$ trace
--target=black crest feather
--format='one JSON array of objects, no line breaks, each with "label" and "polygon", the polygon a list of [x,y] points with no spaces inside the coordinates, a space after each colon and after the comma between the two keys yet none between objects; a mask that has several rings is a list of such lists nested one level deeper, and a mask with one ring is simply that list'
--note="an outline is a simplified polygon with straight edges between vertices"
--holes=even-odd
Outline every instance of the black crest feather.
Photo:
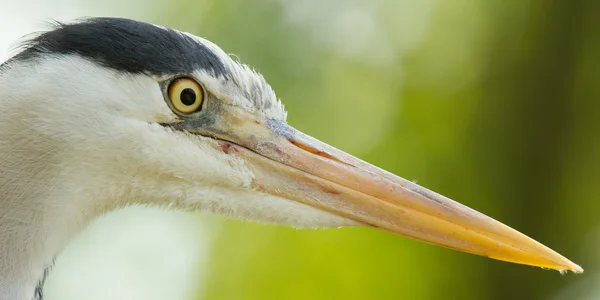
[{"label": "black crest feather", "polygon": [[210,72],[216,76],[226,76],[227,71],[221,59],[207,47],[193,38],[173,29],[158,27],[147,23],[121,18],[88,18],[72,24],[56,23],[53,29],[38,35],[22,44],[22,51],[7,62],[39,58],[49,54],[76,54],[112,69],[132,73],[146,73],[155,75],[189,73],[195,70],[202,69]]}]

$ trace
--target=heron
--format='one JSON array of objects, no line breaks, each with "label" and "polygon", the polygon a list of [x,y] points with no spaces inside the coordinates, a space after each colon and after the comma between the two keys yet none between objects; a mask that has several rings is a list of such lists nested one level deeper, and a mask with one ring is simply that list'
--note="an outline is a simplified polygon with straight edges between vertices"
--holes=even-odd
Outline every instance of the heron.
[{"label": "heron", "polygon": [[0,66],[0,299],[22,300],[41,299],[44,279],[55,258],[74,236],[95,218],[128,205],[149,205],[189,211],[206,211],[230,217],[299,228],[365,226],[452,249],[509,262],[578,273],[584,272],[582,268],[551,249],[496,220],[443,196],[361,160],[299,131],[287,124],[285,108],[264,77],[208,40],[171,28],[123,18],[94,17],[56,24],[50,29],[27,38],[16,53]]}]

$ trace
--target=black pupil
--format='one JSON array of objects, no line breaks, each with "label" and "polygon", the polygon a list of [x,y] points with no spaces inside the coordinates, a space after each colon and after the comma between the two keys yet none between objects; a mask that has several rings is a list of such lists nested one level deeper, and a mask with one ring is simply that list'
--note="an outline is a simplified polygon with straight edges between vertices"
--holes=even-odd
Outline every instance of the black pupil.
[{"label": "black pupil", "polygon": [[180,97],[181,101],[184,105],[189,106],[193,105],[196,101],[196,94],[194,90],[190,88],[186,88],[181,92]]}]

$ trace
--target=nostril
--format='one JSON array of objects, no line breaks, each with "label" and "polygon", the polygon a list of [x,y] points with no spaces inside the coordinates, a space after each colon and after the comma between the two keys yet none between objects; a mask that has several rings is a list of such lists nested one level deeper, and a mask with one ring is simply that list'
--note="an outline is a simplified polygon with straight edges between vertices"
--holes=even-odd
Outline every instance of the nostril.
[{"label": "nostril", "polygon": [[318,156],[328,159],[350,166],[354,167],[354,166],[343,161],[337,158],[326,152],[316,149],[313,147],[303,143],[288,138],[288,140],[291,143],[295,146],[303,150]]}]

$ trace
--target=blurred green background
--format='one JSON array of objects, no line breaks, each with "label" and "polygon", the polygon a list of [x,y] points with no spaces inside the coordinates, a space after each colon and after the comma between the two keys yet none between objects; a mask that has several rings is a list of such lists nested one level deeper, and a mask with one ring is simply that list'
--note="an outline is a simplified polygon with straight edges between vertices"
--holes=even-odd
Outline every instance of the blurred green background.
[{"label": "blurred green background", "polygon": [[286,105],[291,125],[388,170],[448,196],[515,227],[584,266],[586,275],[568,275],[500,262],[443,249],[368,229],[300,231],[225,220],[211,251],[206,286],[198,299],[546,299],[553,297],[600,299],[600,294],[589,294],[594,286],[577,283],[597,275],[598,251],[597,228],[600,224],[600,36],[600,1],[429,1],[409,3],[398,1],[252,1],[186,1],[184,10],[172,6],[154,20],[204,36],[261,70]]},{"label": "blurred green background", "polygon": [[[575,275],[510,264],[440,248],[369,229],[353,228],[321,230],[297,230],[194,214],[194,219],[209,230],[206,259],[195,267],[204,282],[197,287],[196,299],[600,299],[600,1],[529,1],[459,0],[455,1],[263,0],[175,0],[155,5],[145,4],[142,20],[166,25],[207,38],[256,68],[264,75],[288,108],[290,125],[374,164],[445,195],[493,217],[549,246],[584,267],[586,274]],[[110,13],[118,15],[118,1],[113,1]],[[92,1],[87,15],[96,15]]]}]

